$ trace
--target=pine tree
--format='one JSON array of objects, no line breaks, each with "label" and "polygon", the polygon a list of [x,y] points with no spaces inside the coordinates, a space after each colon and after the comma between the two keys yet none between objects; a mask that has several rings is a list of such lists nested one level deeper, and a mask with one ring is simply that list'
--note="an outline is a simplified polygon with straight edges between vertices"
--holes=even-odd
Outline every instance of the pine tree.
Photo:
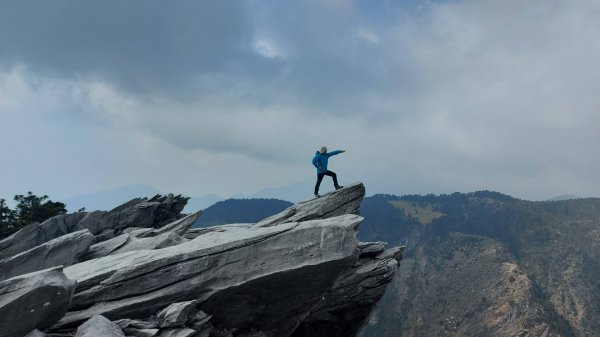
[{"label": "pine tree", "polygon": [[36,196],[31,191],[24,195],[17,195],[13,198],[17,203],[16,209],[12,210],[7,206],[5,199],[0,199],[0,239],[8,236],[25,226],[35,222],[42,222],[54,216],[62,214],[66,214],[66,206],[64,203],[51,201],[47,195],[40,197]]},{"label": "pine tree", "polygon": [[14,213],[7,205],[5,199],[0,198],[0,238],[6,237],[12,232],[11,227],[14,221]]}]

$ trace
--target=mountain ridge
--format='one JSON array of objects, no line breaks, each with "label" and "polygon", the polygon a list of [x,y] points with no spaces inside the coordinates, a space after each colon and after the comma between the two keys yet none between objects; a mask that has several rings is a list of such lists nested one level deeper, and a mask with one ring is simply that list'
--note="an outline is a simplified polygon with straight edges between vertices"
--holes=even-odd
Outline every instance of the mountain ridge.
[{"label": "mountain ridge", "polygon": [[[381,196],[365,199],[361,207],[361,214],[366,218],[360,234],[362,240],[384,240],[391,243],[406,245],[405,257],[399,272],[361,336],[516,336],[599,336],[600,326],[596,317],[600,317],[600,287],[596,280],[600,278],[600,199],[594,198],[559,201],[527,201],[488,191],[434,196]],[[424,225],[416,215],[389,203],[390,199],[410,201],[422,209],[433,209],[445,214]],[[481,242],[472,248],[465,244],[467,238]],[[437,289],[444,290],[436,297],[428,296]],[[462,280],[455,283],[446,283],[448,279]],[[506,267],[517,272],[506,273]],[[462,296],[454,295],[466,291]]]}]

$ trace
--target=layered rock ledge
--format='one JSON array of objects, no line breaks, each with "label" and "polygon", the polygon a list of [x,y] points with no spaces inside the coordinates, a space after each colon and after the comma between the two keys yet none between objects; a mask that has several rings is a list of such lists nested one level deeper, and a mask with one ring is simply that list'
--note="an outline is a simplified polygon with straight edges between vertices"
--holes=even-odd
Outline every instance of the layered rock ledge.
[{"label": "layered rock ledge", "polygon": [[[356,237],[362,217],[357,213],[366,190],[360,182],[296,205],[255,224],[235,224],[199,229],[189,229],[201,212],[187,216],[180,214],[186,199],[172,196],[134,200],[110,212],[69,215],[51,219],[42,224],[34,224],[0,243],[3,259],[0,265],[13,266],[2,271],[7,276],[60,264],[66,267],[17,276],[0,283],[0,289],[12,289],[15,284],[37,284],[41,273],[51,272],[54,279],[64,280],[65,297],[53,302],[55,314],[39,318],[42,323],[12,322],[12,312],[5,312],[5,324],[17,326],[9,335],[0,329],[0,337],[43,336],[89,336],[96,331],[104,331],[111,336],[178,336],[200,337],[221,336],[296,336],[354,336],[358,333],[392,278],[402,256],[402,248],[385,249],[383,242],[359,243]],[[48,262],[16,267],[14,261],[29,261],[31,252],[44,252]],[[18,306],[15,297],[6,290],[0,296],[0,302],[6,309]],[[41,311],[47,304],[34,302],[28,297],[29,308]],[[51,296],[55,289],[47,290],[42,283],[37,293]],[[60,243],[60,257],[53,257],[50,248]],[[72,254],[65,254],[64,246],[73,241]],[[18,243],[27,237],[35,243]],[[52,228],[51,223],[58,224],[59,228]]]}]

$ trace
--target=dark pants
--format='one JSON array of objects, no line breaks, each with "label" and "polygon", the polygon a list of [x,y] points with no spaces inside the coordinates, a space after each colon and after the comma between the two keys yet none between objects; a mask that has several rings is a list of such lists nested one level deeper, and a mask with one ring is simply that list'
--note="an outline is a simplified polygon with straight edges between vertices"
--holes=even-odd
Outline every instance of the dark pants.
[{"label": "dark pants", "polygon": [[327,170],[326,172],[320,173],[317,174],[317,181],[315,187],[314,193],[315,195],[318,194],[319,188],[324,176],[327,175],[327,176],[331,176],[333,180],[335,188],[337,188],[339,187],[336,174],[334,172]]}]

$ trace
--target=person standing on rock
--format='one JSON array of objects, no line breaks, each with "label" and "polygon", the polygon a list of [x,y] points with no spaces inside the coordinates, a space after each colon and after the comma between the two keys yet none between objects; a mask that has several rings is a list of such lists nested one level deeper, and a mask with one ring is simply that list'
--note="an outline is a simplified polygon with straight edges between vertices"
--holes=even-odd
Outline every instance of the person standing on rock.
[{"label": "person standing on rock", "polygon": [[317,181],[315,186],[314,193],[315,197],[321,197],[318,193],[320,185],[324,176],[326,175],[332,177],[336,191],[344,187],[338,184],[337,177],[336,173],[328,170],[328,161],[329,157],[345,152],[347,150],[338,150],[327,153],[327,147],[323,146],[320,150],[316,152],[313,158],[312,163],[317,169]]}]

